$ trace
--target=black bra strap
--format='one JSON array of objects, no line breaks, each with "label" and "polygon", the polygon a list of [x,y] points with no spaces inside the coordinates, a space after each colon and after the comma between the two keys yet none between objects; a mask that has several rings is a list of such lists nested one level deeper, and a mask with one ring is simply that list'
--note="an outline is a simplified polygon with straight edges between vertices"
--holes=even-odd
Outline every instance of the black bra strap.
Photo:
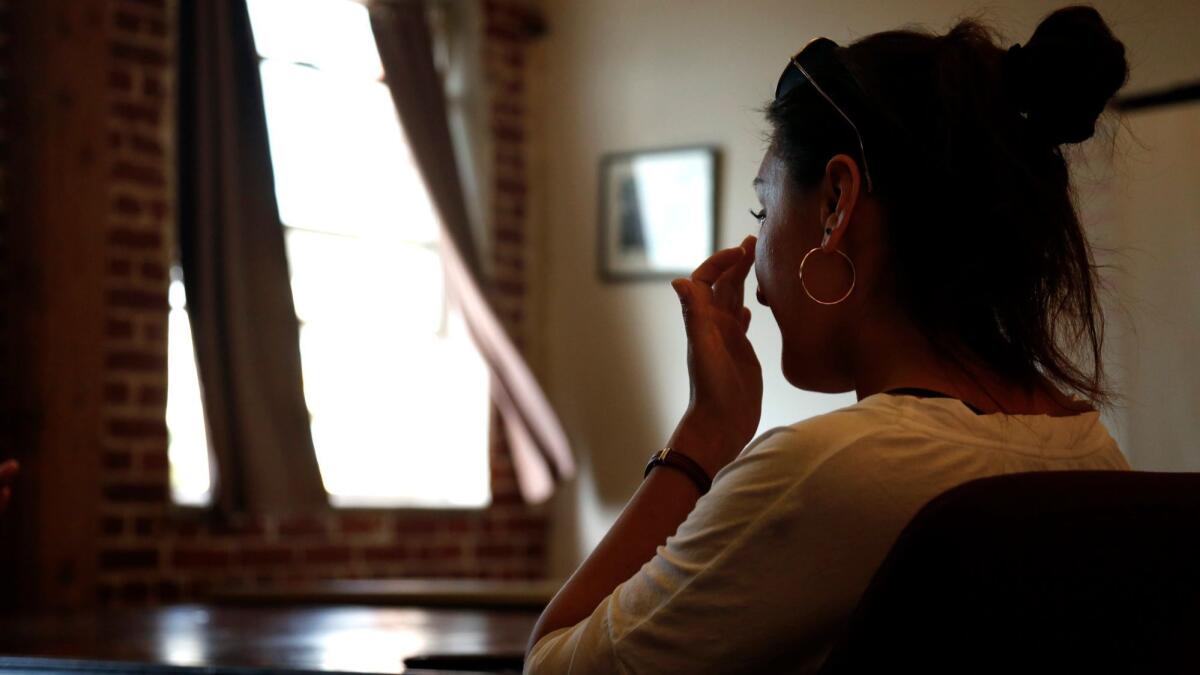
[{"label": "black bra strap", "polygon": [[911,395],[924,398],[945,398],[958,400],[971,410],[977,415],[982,415],[986,414],[982,410],[971,404],[944,393],[922,388],[910,387],[903,387],[901,388],[894,388],[883,392],[888,394]]}]

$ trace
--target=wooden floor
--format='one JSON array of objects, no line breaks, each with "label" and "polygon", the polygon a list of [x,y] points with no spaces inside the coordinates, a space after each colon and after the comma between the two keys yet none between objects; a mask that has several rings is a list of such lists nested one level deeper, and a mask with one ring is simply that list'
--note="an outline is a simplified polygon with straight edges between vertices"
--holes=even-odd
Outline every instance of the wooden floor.
[{"label": "wooden floor", "polygon": [[249,667],[296,671],[343,671],[367,673],[416,672],[404,665],[407,658],[432,655],[485,655],[490,663],[517,665],[539,611],[524,609],[410,608],[367,606],[248,607],[197,605],[181,605],[164,608],[30,616],[24,615],[0,615],[0,655],[213,668]]}]

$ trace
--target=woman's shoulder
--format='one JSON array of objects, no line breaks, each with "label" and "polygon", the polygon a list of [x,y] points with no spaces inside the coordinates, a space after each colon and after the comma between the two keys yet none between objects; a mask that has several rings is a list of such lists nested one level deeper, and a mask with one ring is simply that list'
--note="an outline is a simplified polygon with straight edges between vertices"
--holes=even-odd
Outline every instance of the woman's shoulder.
[{"label": "woman's shoulder", "polygon": [[941,399],[915,399],[879,394],[837,410],[763,432],[717,477],[727,474],[731,479],[765,487],[792,488],[802,484],[808,497],[824,492],[856,495],[867,491],[928,497],[933,492],[976,477],[1008,472],[1065,469],[1119,469],[1128,468],[1115,442],[1093,412],[1074,417],[975,415],[957,401]]},{"label": "woman's shoulder", "polygon": [[719,472],[714,480],[720,480],[734,474],[743,480],[752,477],[769,479],[773,483],[793,483],[807,479],[829,460],[853,448],[887,446],[886,437],[897,430],[888,409],[866,401],[861,402],[786,425],[769,428],[756,437],[739,455],[736,459]]}]

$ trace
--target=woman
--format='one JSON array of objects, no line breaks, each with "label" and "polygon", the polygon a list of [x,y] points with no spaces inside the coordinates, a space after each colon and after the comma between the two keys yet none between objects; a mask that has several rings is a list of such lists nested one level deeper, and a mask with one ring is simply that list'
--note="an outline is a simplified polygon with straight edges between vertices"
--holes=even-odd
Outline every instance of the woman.
[{"label": "woman", "polygon": [[[1094,407],[1109,402],[1100,361],[1102,328],[1094,265],[1074,207],[1062,146],[1091,137],[1099,113],[1128,77],[1124,51],[1095,10],[1074,6],[1049,15],[1025,45],[1003,50],[985,27],[967,20],[940,37],[908,30],[875,34],[842,49],[826,39],[812,42],[786,65],[766,114],[773,134],[754,183],[761,203],[759,236],[711,256],[687,279],[675,279],[688,337],[692,397],[665,453],[656,454],[643,483],[608,534],[547,607],[531,637],[526,673],[592,673],[811,672],[819,667],[867,583],[901,529],[924,503],[954,485],[982,476],[1021,471],[1129,468]],[[754,265],[761,303],[770,308],[783,336],[782,372],[793,386],[819,392],[856,391],[858,404],[752,438],[760,420],[762,373],[746,334],[750,312],[743,304],[743,280]]]}]

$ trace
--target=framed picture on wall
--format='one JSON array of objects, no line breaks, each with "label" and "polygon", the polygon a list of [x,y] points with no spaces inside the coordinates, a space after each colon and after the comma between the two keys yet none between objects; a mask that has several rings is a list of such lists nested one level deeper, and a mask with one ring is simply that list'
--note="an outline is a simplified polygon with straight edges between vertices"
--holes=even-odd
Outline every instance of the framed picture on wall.
[{"label": "framed picture on wall", "polygon": [[704,259],[714,252],[716,239],[716,192],[717,150],[709,145],[615,153],[603,156],[600,165],[598,248],[599,277],[607,281],[645,280],[687,276]]}]

